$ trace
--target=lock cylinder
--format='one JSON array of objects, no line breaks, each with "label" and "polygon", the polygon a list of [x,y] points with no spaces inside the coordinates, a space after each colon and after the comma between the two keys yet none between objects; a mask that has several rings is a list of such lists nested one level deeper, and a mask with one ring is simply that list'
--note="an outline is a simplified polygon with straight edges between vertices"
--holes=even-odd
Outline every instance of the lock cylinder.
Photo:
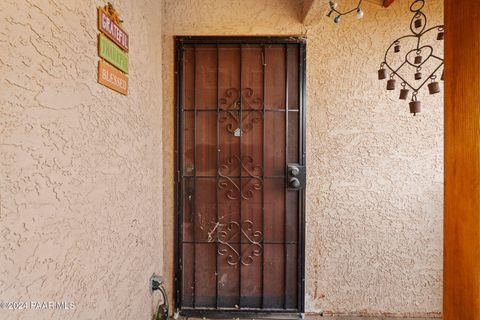
[{"label": "lock cylinder", "polygon": [[305,186],[306,175],[305,171],[305,167],[300,165],[301,164],[288,164],[287,169],[287,189],[291,191],[299,190],[304,188]]}]

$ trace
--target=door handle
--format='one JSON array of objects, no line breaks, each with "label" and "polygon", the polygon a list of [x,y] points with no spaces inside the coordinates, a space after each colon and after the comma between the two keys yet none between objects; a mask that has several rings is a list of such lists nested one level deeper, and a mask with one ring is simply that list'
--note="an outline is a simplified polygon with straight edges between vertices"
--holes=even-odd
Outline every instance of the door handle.
[{"label": "door handle", "polygon": [[288,164],[287,167],[287,189],[293,191],[301,190],[301,189],[305,188],[306,180],[306,173],[305,166],[303,166],[299,164]]}]

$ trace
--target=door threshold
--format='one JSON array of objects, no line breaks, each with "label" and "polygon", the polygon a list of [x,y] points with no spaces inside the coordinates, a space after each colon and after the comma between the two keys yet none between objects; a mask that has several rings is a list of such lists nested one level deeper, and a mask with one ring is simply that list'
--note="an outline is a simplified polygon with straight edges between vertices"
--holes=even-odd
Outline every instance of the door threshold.
[{"label": "door threshold", "polygon": [[252,310],[210,310],[188,309],[184,309],[179,312],[179,316],[182,318],[197,319],[236,319],[240,318],[245,319],[277,319],[281,320],[298,319],[304,319],[304,314],[293,311],[284,311],[280,310],[276,311]]}]

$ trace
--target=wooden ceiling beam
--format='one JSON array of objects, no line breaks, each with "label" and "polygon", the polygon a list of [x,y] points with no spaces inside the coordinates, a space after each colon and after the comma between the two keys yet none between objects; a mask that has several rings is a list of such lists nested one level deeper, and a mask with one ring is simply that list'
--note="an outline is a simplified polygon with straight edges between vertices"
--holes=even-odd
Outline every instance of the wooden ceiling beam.
[{"label": "wooden ceiling beam", "polygon": [[395,0],[384,0],[383,2],[383,6],[386,7],[390,6]]},{"label": "wooden ceiling beam", "polygon": [[365,0],[368,2],[376,4],[380,6],[387,7],[391,5],[395,0]]}]

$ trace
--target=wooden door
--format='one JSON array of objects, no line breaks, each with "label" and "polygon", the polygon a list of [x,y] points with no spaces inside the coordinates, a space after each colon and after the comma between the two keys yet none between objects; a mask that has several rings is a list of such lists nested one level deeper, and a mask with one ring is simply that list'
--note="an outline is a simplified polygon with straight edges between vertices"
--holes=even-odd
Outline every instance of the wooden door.
[{"label": "wooden door", "polygon": [[183,315],[207,315],[215,313],[287,312],[292,313],[303,313],[304,223],[303,215],[305,178],[304,111],[303,104],[305,48],[302,40],[294,38],[253,38],[177,37],[177,177],[177,306]]}]

